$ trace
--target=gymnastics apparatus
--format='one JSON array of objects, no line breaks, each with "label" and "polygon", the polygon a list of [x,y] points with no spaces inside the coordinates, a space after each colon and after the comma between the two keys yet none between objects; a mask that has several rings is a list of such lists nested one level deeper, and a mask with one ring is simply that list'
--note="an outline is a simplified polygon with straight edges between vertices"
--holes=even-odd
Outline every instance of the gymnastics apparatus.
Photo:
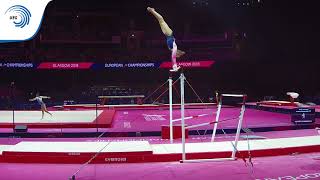
[{"label": "gymnastics apparatus", "polygon": [[[245,111],[245,106],[247,95],[243,94],[218,94],[216,91],[216,99],[218,102],[217,107],[217,111],[209,114],[202,114],[193,116],[185,117],[185,84],[187,83],[199,100],[204,104],[200,97],[188,81],[185,76],[183,71],[183,67],[179,67],[177,61],[176,63],[176,58],[181,56],[186,53],[178,49],[173,36],[173,32],[166,23],[161,15],[152,8],[148,7],[147,9],[159,22],[162,32],[166,35],[167,39],[167,45],[171,52],[172,67],[169,71],[169,76],[168,80],[159,87],[148,96],[141,101],[146,102],[147,98],[148,99],[164,86],[168,83],[168,88],[157,97],[153,102],[154,103],[162,96],[168,91],[169,93],[169,112],[170,134],[170,143],[173,144],[173,123],[176,122],[181,121],[181,136],[182,157],[180,161],[181,163],[188,162],[196,162],[217,161],[232,160],[236,160],[236,153],[240,153],[237,148],[238,143],[240,136],[240,132],[242,128],[242,124]],[[238,123],[234,142],[230,141],[233,148],[232,153],[230,158],[210,159],[187,159],[186,152],[186,137],[185,130],[198,127],[210,125],[214,125],[211,140],[211,142],[214,142],[215,137],[219,121],[220,122],[233,120],[238,118]],[[240,114],[238,117],[219,120],[221,109],[222,111],[222,101],[223,97],[242,98]],[[180,104],[181,118],[177,119],[173,119],[173,89],[175,84],[179,82],[180,80]],[[185,126],[185,120],[206,116],[212,115],[216,114],[215,120],[213,121],[189,126]],[[75,180],[76,176],[84,167],[92,162],[109,144],[109,142],[93,156],[92,155],[91,159],[81,166],[69,179]],[[249,162],[251,163],[251,167],[253,167],[251,160],[250,148],[249,143],[249,139],[247,135],[248,145],[248,150]],[[180,76],[173,82],[173,73],[180,73]],[[117,97],[100,96],[99,99],[115,98],[119,98]],[[242,157],[247,167],[247,163],[243,155]],[[98,137],[98,138],[103,136],[105,132]],[[136,98],[142,98],[145,96],[140,96]],[[248,133],[245,129],[244,131]]]},{"label": "gymnastics apparatus", "polygon": [[[182,144],[182,158],[181,162],[199,162],[204,161],[231,160],[235,160],[236,158],[237,147],[240,135],[240,132],[242,128],[242,124],[245,111],[245,103],[248,95],[242,94],[222,94],[220,95],[216,94],[217,101],[218,101],[215,121],[208,122],[190,126],[185,126],[185,120],[190,119],[196,118],[204,116],[208,116],[210,114],[202,114],[194,116],[185,117],[185,83],[186,81],[200,100],[202,103],[201,99],[192,87],[187,81],[182,69],[177,65],[176,58],[181,56],[186,53],[178,49],[175,40],[173,36],[173,32],[164,20],[164,19],[154,8],[148,7],[147,9],[158,21],[161,29],[163,33],[167,39],[167,44],[172,53],[171,57],[172,63],[172,69],[169,71],[171,72],[168,80],[169,86],[169,109],[170,143],[173,143],[173,123],[181,120]],[[220,122],[238,119],[238,124],[235,138],[234,142],[235,143],[231,142],[233,149],[232,154],[230,158],[218,159],[209,159],[187,160],[186,155],[186,137],[185,130],[208,125],[214,125],[211,140],[213,143],[215,137],[219,121],[220,114],[222,107],[222,101],[223,97],[242,98],[242,104],[240,114],[237,118],[231,118],[220,120]],[[174,84],[180,80],[180,90],[181,118],[173,120],[173,112],[172,89]],[[172,73],[178,72],[180,69],[180,77],[173,83],[172,77]],[[160,96],[164,94],[163,92]]]}]

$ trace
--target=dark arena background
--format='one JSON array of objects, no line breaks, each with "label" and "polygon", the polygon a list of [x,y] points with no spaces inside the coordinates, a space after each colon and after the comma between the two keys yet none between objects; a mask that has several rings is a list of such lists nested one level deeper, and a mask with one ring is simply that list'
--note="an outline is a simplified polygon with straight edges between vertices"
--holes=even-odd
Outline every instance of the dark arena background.
[{"label": "dark arena background", "polygon": [[[319,24],[317,6],[308,1],[268,0],[117,0],[99,1],[53,0],[46,8],[39,32],[29,41],[0,44],[0,180],[23,179],[81,179],[85,180],[124,179],[132,180],[139,179],[252,179],[256,180],[287,179],[320,179],[320,117]],[[172,71],[172,56],[159,23],[147,7],[152,7],[163,16],[164,20],[172,30],[177,47],[186,53],[177,59],[179,71]]]}]

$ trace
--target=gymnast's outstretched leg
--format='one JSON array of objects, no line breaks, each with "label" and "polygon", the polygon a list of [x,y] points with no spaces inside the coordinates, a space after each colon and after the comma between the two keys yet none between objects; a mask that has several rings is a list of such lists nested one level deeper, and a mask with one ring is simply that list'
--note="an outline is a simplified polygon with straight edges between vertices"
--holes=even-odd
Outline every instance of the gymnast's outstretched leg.
[{"label": "gymnast's outstretched leg", "polygon": [[185,52],[180,50],[178,50],[172,30],[165,21],[163,17],[157,12],[156,12],[154,8],[148,7],[147,9],[158,21],[161,29],[164,35],[166,36],[167,40],[166,39],[168,47],[171,50],[172,54],[171,53],[173,71],[176,71],[180,68],[177,66],[176,59],[177,58],[178,58],[185,54]]},{"label": "gymnast's outstretched leg", "polygon": [[47,110],[46,105],[47,104],[43,104],[42,106],[42,110],[52,116],[52,114]]},{"label": "gymnast's outstretched leg", "polygon": [[45,112],[51,115],[52,117],[52,115],[47,109],[45,104],[43,103],[41,106],[42,116],[42,120],[44,116],[44,114]]},{"label": "gymnast's outstretched leg", "polygon": [[161,29],[164,35],[165,34],[167,36],[172,36],[173,34],[173,32],[166,22],[165,22],[163,17],[157,12],[156,12],[154,8],[148,7],[147,9],[158,21]]}]

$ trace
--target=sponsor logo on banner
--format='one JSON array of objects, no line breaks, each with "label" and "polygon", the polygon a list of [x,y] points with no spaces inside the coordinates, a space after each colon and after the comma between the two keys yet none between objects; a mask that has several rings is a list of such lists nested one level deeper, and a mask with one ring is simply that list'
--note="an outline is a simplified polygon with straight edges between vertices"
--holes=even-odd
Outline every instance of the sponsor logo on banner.
[{"label": "sponsor logo on banner", "polygon": [[8,68],[13,69],[28,68],[26,69],[30,68],[34,68],[35,65],[32,63],[24,62],[26,63],[22,62],[24,63],[20,62],[4,62],[0,63],[0,68]]},{"label": "sponsor logo on banner", "polygon": [[[5,59],[0,60],[0,68],[5,69],[19,69],[23,68],[32,69],[60,69],[68,70],[85,69],[101,70],[106,69],[150,69],[167,68],[167,69],[171,68],[171,62],[164,62],[160,64],[160,62],[136,63],[104,63],[82,62],[50,62],[34,63],[30,60],[15,60],[9,61]],[[214,61],[194,61],[190,62],[180,62],[179,65],[188,68],[207,68],[211,67],[214,63]]]},{"label": "sponsor logo on banner", "polygon": [[43,17],[44,11],[47,5],[51,0],[0,0],[0,26],[1,24],[0,33],[0,43],[13,42],[25,41],[33,38],[37,33],[40,28]]},{"label": "sponsor logo on banner", "polygon": [[[201,60],[199,61],[189,61],[177,62],[178,65],[184,68],[209,68],[213,66],[211,65],[213,65],[215,61],[211,60],[207,60],[201,61]],[[160,68],[172,68],[172,63],[170,62],[163,62],[160,66]]]},{"label": "sponsor logo on banner", "polygon": [[160,64],[152,62],[145,63],[141,63],[137,62],[138,63],[105,63],[104,67],[107,68],[115,68],[113,69],[120,68],[134,68],[132,69],[137,68],[158,68]]},{"label": "sponsor logo on banner", "polygon": [[40,64],[37,69],[90,69],[93,64],[94,63],[89,62],[83,63],[85,62],[45,62]]}]

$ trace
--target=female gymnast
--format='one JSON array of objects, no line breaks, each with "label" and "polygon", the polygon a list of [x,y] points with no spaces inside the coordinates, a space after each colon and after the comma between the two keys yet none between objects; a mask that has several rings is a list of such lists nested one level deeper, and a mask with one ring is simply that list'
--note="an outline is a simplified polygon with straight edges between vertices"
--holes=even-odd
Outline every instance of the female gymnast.
[{"label": "female gymnast", "polygon": [[40,96],[39,93],[36,93],[36,97],[32,99],[29,99],[29,101],[37,101],[40,106],[41,106],[42,116],[41,120],[42,120],[44,116],[44,112],[45,112],[51,115],[52,117],[52,114],[47,110],[46,105],[43,101],[43,99],[50,99],[50,97],[46,96]]},{"label": "female gymnast", "polygon": [[172,53],[171,54],[172,64],[172,68],[174,68],[170,71],[178,71],[180,67],[178,66],[176,62],[176,58],[178,58],[185,54],[185,52],[177,49],[177,44],[176,46],[174,35],[173,37],[173,32],[164,20],[164,18],[157,12],[156,12],[154,8],[148,7],[147,10],[149,12],[157,19],[160,25],[160,27],[163,33],[166,37],[167,45],[169,49]]}]

